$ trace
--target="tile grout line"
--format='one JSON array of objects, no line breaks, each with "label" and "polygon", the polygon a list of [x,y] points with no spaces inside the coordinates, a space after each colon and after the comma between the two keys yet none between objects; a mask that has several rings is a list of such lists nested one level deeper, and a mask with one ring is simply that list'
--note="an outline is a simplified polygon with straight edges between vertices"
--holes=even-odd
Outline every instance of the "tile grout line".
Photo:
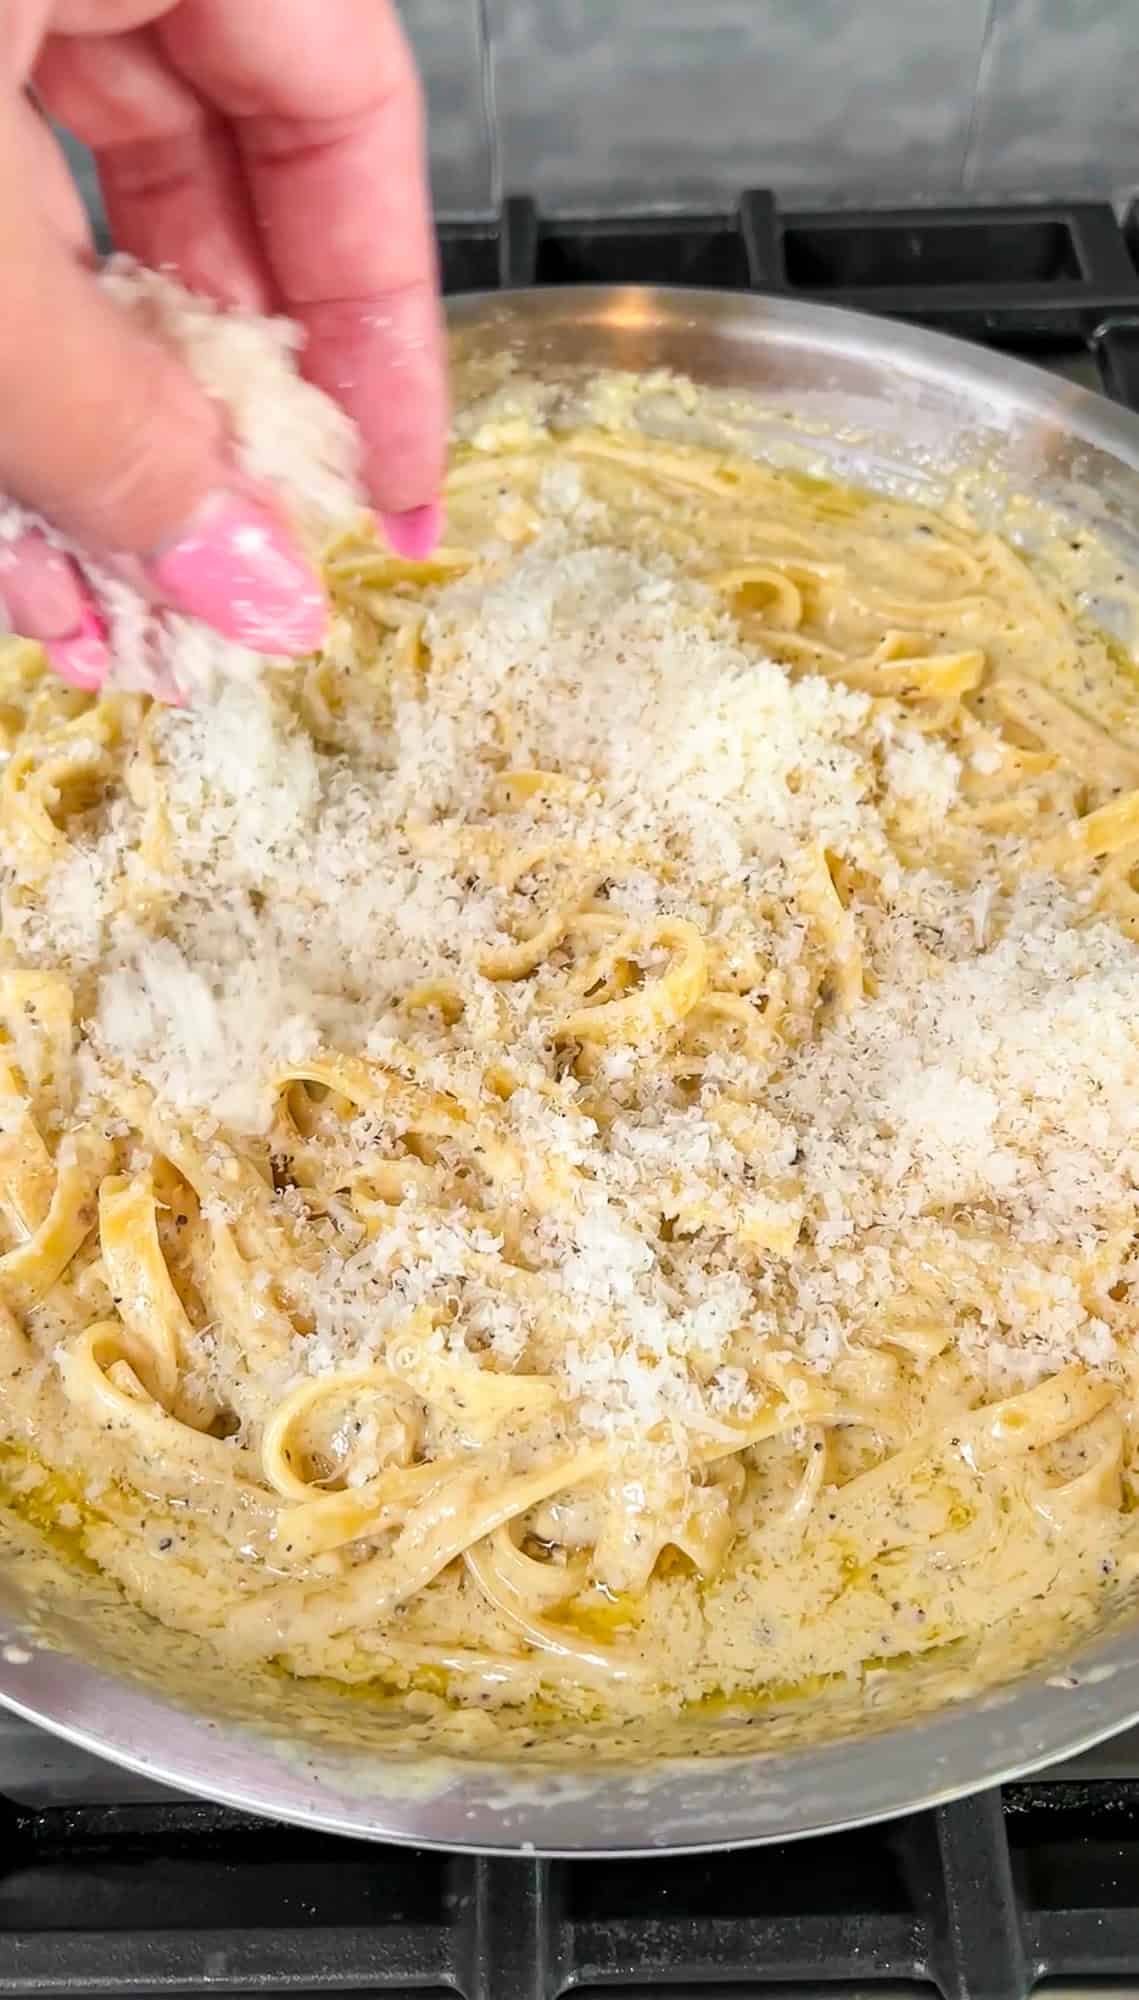
[{"label": "tile grout line", "polygon": [[996,41],[996,33],[1002,0],[989,0],[982,34],[975,75],[972,102],[962,154],[960,184],[962,193],[968,192],[976,145],[979,137],[980,115],[982,96],[988,84]]},{"label": "tile grout line", "polygon": [[488,152],[491,210],[494,215],[500,215],[504,196],[501,129],[498,114],[496,73],[493,46],[490,0],[475,0],[476,16],[479,40],[480,85],[483,120]]}]

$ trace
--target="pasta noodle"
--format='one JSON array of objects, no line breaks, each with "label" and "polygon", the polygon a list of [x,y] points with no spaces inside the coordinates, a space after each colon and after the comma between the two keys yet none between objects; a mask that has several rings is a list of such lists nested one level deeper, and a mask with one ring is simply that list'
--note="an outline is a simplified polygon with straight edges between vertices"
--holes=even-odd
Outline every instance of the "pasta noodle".
[{"label": "pasta noodle", "polygon": [[22,641],[0,646],[0,1348],[6,1497],[18,1509],[46,1478],[68,1481],[67,1528],[130,1599],[238,1662],[392,1690],[444,1686],[448,1700],[587,1717],[663,1713],[709,1696],[763,1701],[980,1641],[998,1620],[1041,1622],[1044,1600],[1109,1595],[1126,1571],[1136,1479],[1134,1287],[1139,1277],[1139,747],[1072,702],[1073,661],[1093,692],[1107,651],[1015,550],[961,518],[824,486],[719,451],[541,415],[497,422],[492,407],[457,452],[448,487],[450,542],[429,564],[400,562],[354,529],[326,552],[334,624],[323,656],[179,713],[121,693],[97,701],[57,686]]}]

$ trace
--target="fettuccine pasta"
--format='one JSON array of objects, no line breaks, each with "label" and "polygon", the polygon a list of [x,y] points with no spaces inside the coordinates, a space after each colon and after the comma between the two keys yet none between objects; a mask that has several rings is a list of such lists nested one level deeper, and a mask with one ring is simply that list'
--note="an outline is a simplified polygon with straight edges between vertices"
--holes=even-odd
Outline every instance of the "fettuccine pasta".
[{"label": "fettuccine pasta", "polygon": [[2,1471],[9,1505],[49,1504],[86,1559],[155,1619],[254,1669],[561,1716],[643,1715],[712,1697],[763,1702],[981,1644],[1003,1622],[1054,1643],[1065,1602],[1088,1618],[1129,1572],[1136,1473],[1134,1295],[1139,1197],[1139,735],[1104,728],[1095,693],[1122,667],[1018,553],[965,518],[818,485],[724,453],[609,426],[560,428],[556,416],[471,425],[449,476],[447,545],[419,566],[385,555],[362,527],[326,552],[334,625],[323,655],[178,711],[133,693],[75,694],[21,641],[0,646],[0,1350]]}]

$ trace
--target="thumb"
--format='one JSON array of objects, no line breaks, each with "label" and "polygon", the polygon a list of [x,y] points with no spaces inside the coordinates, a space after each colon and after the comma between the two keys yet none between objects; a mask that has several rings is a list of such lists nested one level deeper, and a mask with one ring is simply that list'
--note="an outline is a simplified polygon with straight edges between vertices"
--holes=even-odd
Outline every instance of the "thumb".
[{"label": "thumb", "polygon": [[17,190],[22,185],[0,128],[0,262],[6,293],[0,321],[0,488],[95,552],[141,558],[156,596],[262,651],[303,652],[320,643],[325,609],[318,583],[271,509],[252,496],[227,461],[223,416],[170,349],[117,307]]}]

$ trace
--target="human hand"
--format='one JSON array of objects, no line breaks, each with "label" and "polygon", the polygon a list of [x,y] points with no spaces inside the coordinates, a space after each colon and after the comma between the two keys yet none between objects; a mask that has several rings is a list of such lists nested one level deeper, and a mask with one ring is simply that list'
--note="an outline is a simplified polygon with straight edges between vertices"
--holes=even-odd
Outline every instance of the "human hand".
[{"label": "human hand", "polygon": [[[105,559],[128,558],[152,595],[238,640],[297,655],[318,644],[325,624],[322,592],[266,496],[254,493],[230,464],[220,412],[172,354],[119,311],[94,282],[86,220],[61,154],[24,88],[94,151],[116,245],[225,304],[288,314],[305,328],[304,373],[346,408],[363,435],[365,481],[391,545],[406,555],[426,555],[437,536],[446,415],[443,352],[417,79],[393,6],[374,0],[5,0],[0,59],[0,264],[6,287],[0,322],[0,487]],[[13,630],[43,640],[55,669],[81,687],[99,686],[110,664],[98,619],[71,565],[39,536],[0,546],[0,606]]]}]

